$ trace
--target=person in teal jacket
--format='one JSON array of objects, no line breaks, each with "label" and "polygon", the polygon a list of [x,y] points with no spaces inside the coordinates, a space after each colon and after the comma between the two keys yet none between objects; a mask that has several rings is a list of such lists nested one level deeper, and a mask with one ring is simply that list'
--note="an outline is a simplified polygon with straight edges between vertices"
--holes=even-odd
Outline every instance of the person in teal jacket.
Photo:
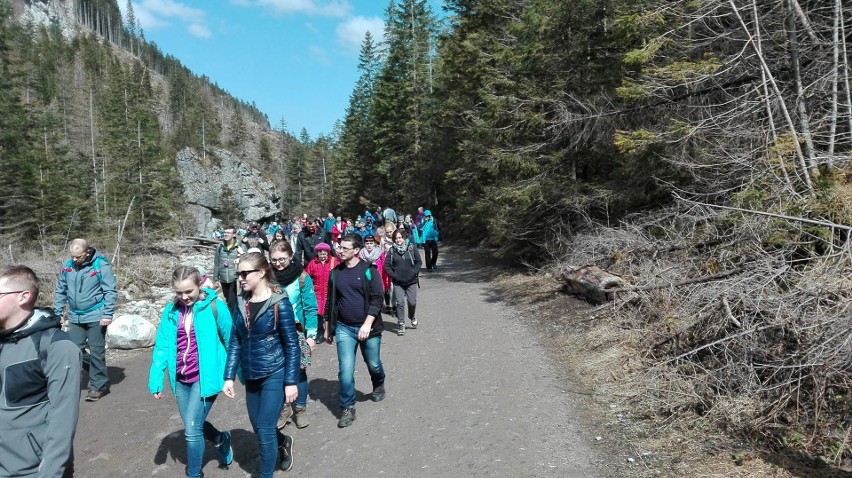
[{"label": "person in teal jacket", "polygon": [[83,368],[88,374],[89,390],[85,399],[91,402],[97,401],[109,392],[110,385],[106,363],[105,344],[106,329],[112,322],[117,296],[117,281],[108,259],[87,243],[86,239],[76,238],[69,243],[68,250],[70,257],[63,266],[58,276],[54,298],[54,314],[62,319],[67,326],[68,334],[81,351],[83,359]]},{"label": "person in teal jacket", "polygon": [[299,263],[293,260],[294,253],[289,243],[285,241],[272,243],[270,250],[270,259],[275,275],[276,281],[288,296],[293,308],[298,331],[301,351],[300,378],[297,384],[298,394],[291,411],[286,406],[282,411],[278,423],[279,428],[283,428],[290,415],[297,428],[304,428],[309,425],[305,412],[307,404],[308,390],[308,379],[306,371],[311,362],[311,356],[316,344],[316,338],[318,325],[317,308],[317,301],[312,278],[304,271],[304,267]]},{"label": "person in teal jacket", "polygon": [[216,398],[224,385],[224,373],[227,357],[226,347],[229,342],[232,329],[232,319],[226,304],[218,299],[214,290],[201,287],[201,275],[195,267],[179,266],[173,272],[173,282],[176,298],[164,308],[157,333],[149,376],[148,390],[157,399],[161,399],[165,372],[168,372],[169,383],[178,405],[178,409],[183,421],[187,453],[186,477],[203,477],[202,469],[205,447],[204,438],[216,445],[220,464],[227,466],[233,461],[230,432],[217,430],[206,418]]}]

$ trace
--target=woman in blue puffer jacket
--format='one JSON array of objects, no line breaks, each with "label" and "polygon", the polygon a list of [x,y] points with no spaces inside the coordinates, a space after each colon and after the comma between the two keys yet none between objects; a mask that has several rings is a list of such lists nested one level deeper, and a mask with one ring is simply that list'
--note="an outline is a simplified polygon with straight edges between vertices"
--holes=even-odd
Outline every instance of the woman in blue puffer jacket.
[{"label": "woman in blue puffer jacket", "polygon": [[238,276],[243,292],[234,311],[234,325],[228,349],[223,391],[229,398],[234,398],[234,381],[238,368],[246,390],[246,405],[251,424],[257,437],[260,457],[260,478],[271,478],[275,472],[276,448],[281,459],[281,468],[286,471],[293,467],[292,437],[279,433],[276,426],[278,418],[283,407],[292,403],[298,397],[297,385],[300,373],[300,354],[299,341],[293,309],[287,295],[278,288],[270,265],[263,253],[248,253],[242,256],[237,267]]},{"label": "woman in blue puffer jacket", "polygon": [[203,476],[202,470],[206,439],[217,447],[220,465],[229,465],[232,461],[231,436],[229,432],[217,430],[206,418],[224,384],[223,375],[226,359],[226,346],[229,342],[232,329],[232,320],[225,303],[217,299],[215,290],[201,287],[202,275],[195,267],[179,266],[173,272],[173,283],[176,299],[164,308],[156,338],[149,375],[149,392],[157,399],[161,399],[164,379],[164,371],[168,372],[169,383],[178,405],[178,410],[183,421],[187,453],[186,476],[192,478]]}]

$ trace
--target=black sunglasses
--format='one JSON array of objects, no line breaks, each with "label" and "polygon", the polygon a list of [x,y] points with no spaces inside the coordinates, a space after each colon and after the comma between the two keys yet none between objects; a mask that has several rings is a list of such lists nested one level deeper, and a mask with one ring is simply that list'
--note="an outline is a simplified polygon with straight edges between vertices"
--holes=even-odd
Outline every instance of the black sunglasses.
[{"label": "black sunglasses", "polygon": [[241,279],[246,279],[249,274],[260,271],[257,269],[252,269],[254,270],[249,270],[239,271],[238,274]]}]

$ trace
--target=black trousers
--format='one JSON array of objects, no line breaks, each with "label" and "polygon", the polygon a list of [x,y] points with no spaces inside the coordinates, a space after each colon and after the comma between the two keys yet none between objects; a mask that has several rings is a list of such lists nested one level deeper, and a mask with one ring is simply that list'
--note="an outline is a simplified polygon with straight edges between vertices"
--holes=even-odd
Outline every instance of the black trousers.
[{"label": "black trousers", "polygon": [[435,266],[437,261],[438,255],[438,245],[437,241],[428,240],[424,242],[425,258],[425,264],[427,270],[432,270]]},{"label": "black trousers", "polygon": [[236,307],[237,301],[237,285],[236,281],[232,282],[220,282],[221,287],[227,306],[232,315]]}]

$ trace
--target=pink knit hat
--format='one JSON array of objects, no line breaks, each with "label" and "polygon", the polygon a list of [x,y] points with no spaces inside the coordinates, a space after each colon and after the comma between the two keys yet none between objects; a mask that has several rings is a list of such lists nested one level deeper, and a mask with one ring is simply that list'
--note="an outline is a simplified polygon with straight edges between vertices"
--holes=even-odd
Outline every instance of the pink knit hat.
[{"label": "pink knit hat", "polygon": [[329,252],[331,249],[329,245],[327,243],[321,242],[314,247],[314,250],[317,252],[321,251],[325,251]]}]

